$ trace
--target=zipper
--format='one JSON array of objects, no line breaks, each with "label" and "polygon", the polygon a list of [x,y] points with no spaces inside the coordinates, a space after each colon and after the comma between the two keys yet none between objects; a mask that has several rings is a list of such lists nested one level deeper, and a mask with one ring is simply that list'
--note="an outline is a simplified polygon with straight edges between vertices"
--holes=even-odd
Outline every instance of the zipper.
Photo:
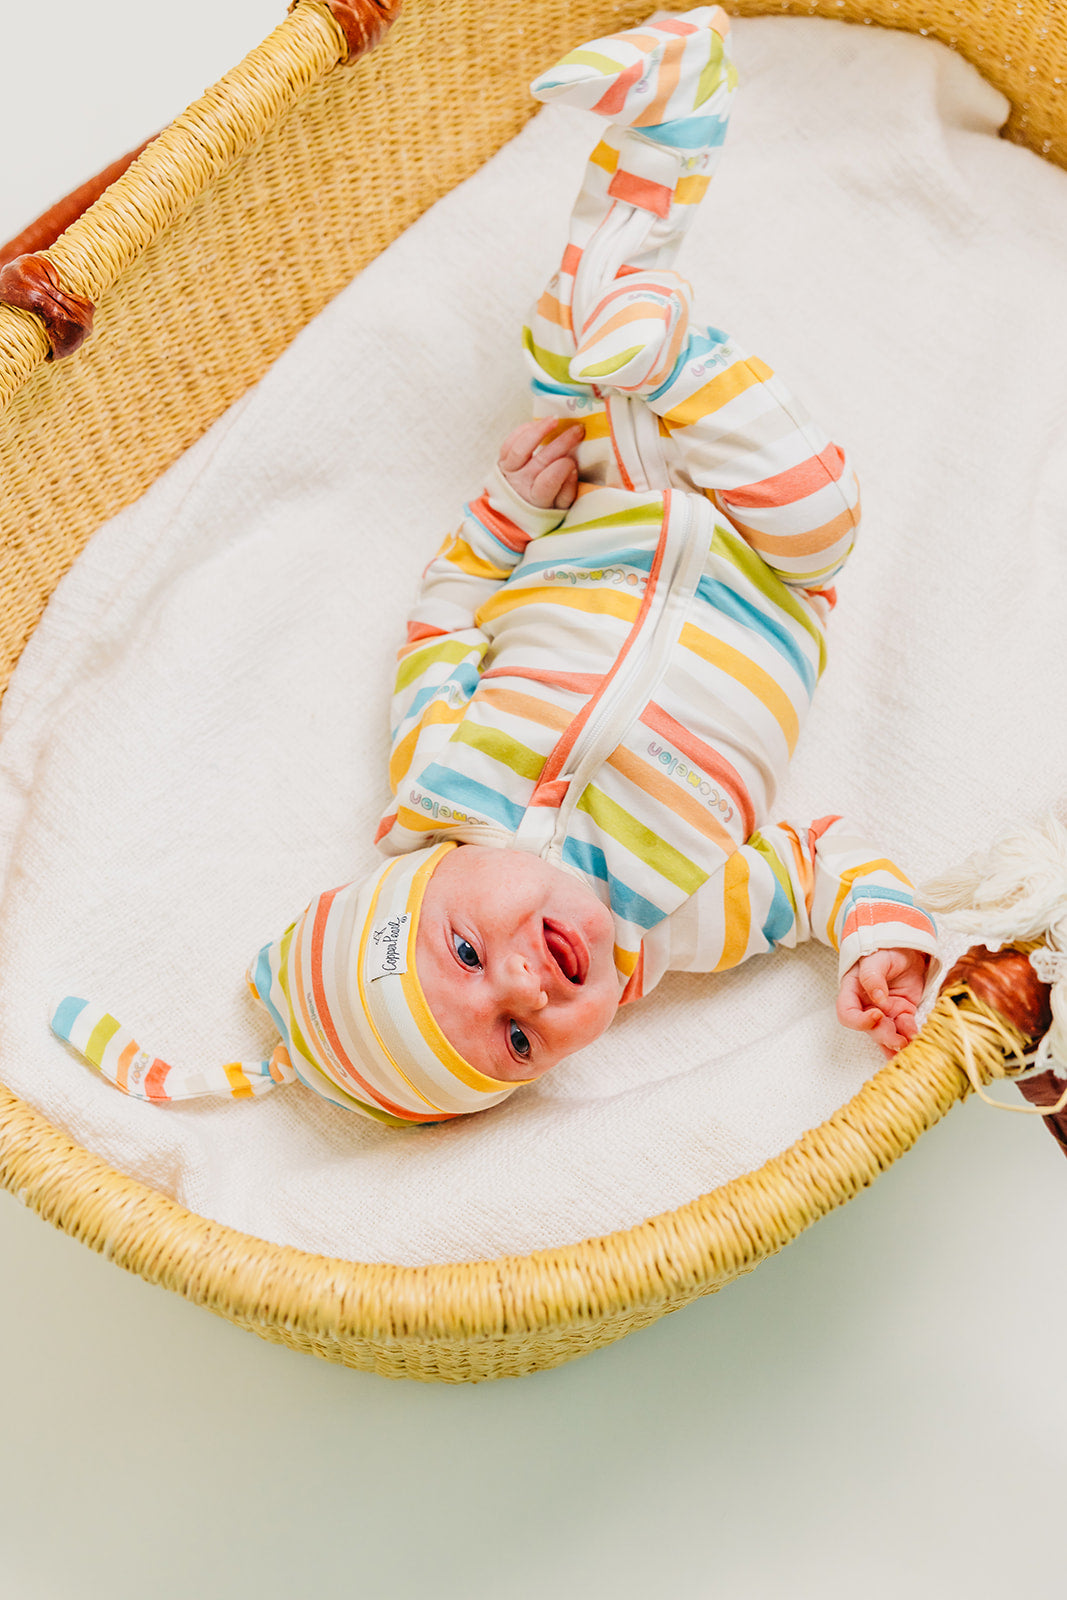
[{"label": "zipper", "polygon": [[569,785],[560,808],[541,813],[554,822],[542,853],[561,851],[571,814],[589,782],[617,746],[621,735],[654,695],[672,657],[689,610],[689,603],[701,576],[714,529],[710,508],[698,497],[683,493],[676,497],[668,490],[664,497],[666,543],[656,593],[640,633],[594,713],[577,738],[559,778]]}]

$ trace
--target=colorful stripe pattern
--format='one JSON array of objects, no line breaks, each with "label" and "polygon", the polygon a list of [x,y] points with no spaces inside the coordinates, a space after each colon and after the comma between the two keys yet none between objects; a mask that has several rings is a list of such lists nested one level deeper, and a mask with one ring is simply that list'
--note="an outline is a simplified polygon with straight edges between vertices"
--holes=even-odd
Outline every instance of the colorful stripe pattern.
[{"label": "colorful stripe pattern", "polygon": [[57,1007],[51,1021],[52,1030],[81,1053],[111,1084],[133,1098],[159,1103],[222,1096],[244,1099],[264,1094],[277,1085],[294,1081],[296,1075],[284,1045],[278,1045],[269,1059],[253,1063],[236,1062],[192,1070],[174,1067],[141,1048],[130,1032],[105,1010],[77,997],[65,997]]},{"label": "colorful stripe pattern", "polygon": [[[534,93],[592,107],[614,120],[591,158],[560,265],[524,330],[537,414],[583,421],[578,499],[564,516],[527,507],[498,474],[484,499],[498,521],[472,509],[427,570],[412,625],[422,640],[403,657],[394,703],[393,791],[378,837],[385,851],[401,853],[438,838],[476,839],[530,849],[581,873],[615,916],[617,968],[628,998],[649,990],[664,969],[677,922],[679,959],[721,969],[759,950],[813,935],[848,953],[877,937],[931,948],[929,922],[903,902],[900,875],[846,830],[763,828],[825,661],[826,584],[850,551],[859,496],[845,458],[762,361],[746,357],[725,333],[689,325],[688,286],[668,269],[721,144],[735,82],[725,15],[705,8],[583,47],[538,81]],[[615,180],[624,167],[671,184],[668,206],[624,196]],[[688,515],[705,551],[694,574],[675,558],[679,520]],[[661,486],[644,488],[650,461],[658,449]]]}]

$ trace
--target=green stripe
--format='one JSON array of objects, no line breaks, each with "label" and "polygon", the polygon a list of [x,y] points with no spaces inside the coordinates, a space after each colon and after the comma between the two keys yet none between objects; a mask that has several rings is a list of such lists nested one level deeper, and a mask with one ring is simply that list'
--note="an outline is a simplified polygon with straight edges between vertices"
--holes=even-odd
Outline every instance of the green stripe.
[{"label": "green stripe", "polygon": [[708,878],[708,874],[702,871],[690,860],[593,785],[588,785],[577,803],[577,808],[589,814],[602,831],[623,845],[644,864],[688,894],[694,893]]},{"label": "green stripe", "polygon": [[118,1020],[109,1014],[105,1014],[93,1028],[83,1052],[86,1058],[100,1068],[107,1046],[120,1027]]},{"label": "green stripe", "polygon": [[662,524],[663,506],[661,502],[634,507],[581,523],[568,522],[558,531],[568,533],[612,527],[645,524]]},{"label": "green stripe", "polygon": [[461,742],[486,754],[523,777],[536,782],[542,771],[547,758],[501,731],[463,722],[453,732],[451,742]]},{"label": "green stripe", "polygon": [[531,331],[528,327],[523,329],[523,344],[537,363],[547,374],[558,382],[566,384],[574,384],[570,374],[570,357],[565,355],[557,355],[536,344]]},{"label": "green stripe", "polygon": [[593,66],[600,74],[612,76],[619,74],[622,70],[622,63],[602,53],[585,48],[578,48],[562,58],[557,66],[584,65]]},{"label": "green stripe", "polygon": [[583,364],[582,371],[583,381],[606,376],[616,372],[627,363],[645,347],[640,344],[636,344],[620,354],[600,363],[590,366]]},{"label": "green stripe", "polygon": [[468,643],[447,639],[443,641],[428,643],[425,649],[419,650],[406,657],[398,668],[394,692],[398,692],[409,685],[424,673],[428,667],[438,662],[459,663],[472,654],[475,647]]},{"label": "green stripe", "polygon": [[823,632],[790,589],[755,551],[738,534],[727,530],[718,520],[712,543],[712,553],[724,556],[768,599],[800,625],[811,637],[816,644],[819,654],[819,672],[820,677],[826,665],[826,644]]},{"label": "green stripe", "polygon": [[787,869],[776,851],[761,833],[755,832],[747,843],[764,858],[777,880],[791,906],[794,918],[798,919],[798,911],[795,893]]},{"label": "green stripe", "polygon": [[723,54],[723,42],[720,36],[712,30],[711,36],[709,60],[702,71],[698,84],[695,107],[700,107],[718,86],[722,78]]}]

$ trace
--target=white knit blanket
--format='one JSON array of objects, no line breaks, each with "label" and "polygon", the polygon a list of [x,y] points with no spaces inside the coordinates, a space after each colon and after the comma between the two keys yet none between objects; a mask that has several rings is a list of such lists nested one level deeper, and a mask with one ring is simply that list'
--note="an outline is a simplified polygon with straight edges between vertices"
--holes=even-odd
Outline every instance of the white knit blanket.
[{"label": "white knit blanket", "polygon": [[[592,1048],[498,1109],[445,1128],[388,1131],[291,1086],[258,1102],[162,1108],[127,1101],[48,1033],[50,1005],[66,992],[102,1001],[153,1051],[172,1061],[213,1062],[267,1053],[274,1040],[242,983],[245,963],[322,889],[357,876],[376,858],[368,841],[383,800],[390,668],[418,574],[527,405],[517,329],[552,266],[596,118],[549,110],[400,239],[310,326],[263,381],[133,507],[103,528],[59,589],[24,655],[4,705],[0,765],[0,1078],[88,1148],[196,1211],[262,1237],[355,1259],[426,1263],[530,1250],[633,1224],[758,1165],[833,1111],[882,1063],[877,1049],[834,1023],[835,958],[820,945],[763,959],[723,977],[671,976]],[[735,24],[743,83],[724,162],[678,265],[695,282],[700,312],[774,365],[853,454],[864,489],[865,531],[839,586],[829,666],[778,812],[801,820],[844,811],[920,879],[1062,799],[1067,789],[1067,671],[1063,655],[1067,528],[1067,175],[997,138],[1007,105],[960,57],[921,37],[811,20],[760,19]]]}]

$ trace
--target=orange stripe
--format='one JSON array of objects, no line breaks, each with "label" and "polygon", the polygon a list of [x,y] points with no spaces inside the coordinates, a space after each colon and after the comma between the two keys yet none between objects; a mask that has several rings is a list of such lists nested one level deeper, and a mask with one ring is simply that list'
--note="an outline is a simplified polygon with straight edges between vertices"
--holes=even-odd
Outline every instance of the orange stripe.
[{"label": "orange stripe", "polygon": [[409,621],[407,625],[407,644],[412,644],[433,637],[446,635],[448,630],[425,623]]},{"label": "orange stripe", "polygon": [[390,832],[397,820],[397,813],[395,812],[381,820],[374,841],[376,844]]},{"label": "orange stripe", "polygon": [[858,907],[853,909],[846,920],[842,933],[842,941],[861,927],[872,927],[884,924],[900,923],[927,933],[931,932],[930,920],[919,910],[893,902],[876,902],[864,901],[862,915]]},{"label": "orange stripe", "polygon": [[526,533],[507,517],[493,509],[486,494],[471,503],[471,510],[476,519],[483,523],[505,546],[514,551],[522,552],[532,537]]},{"label": "orange stripe", "polygon": [[644,951],[643,944],[638,954],[637,962],[623,990],[620,1000],[620,1005],[631,1002],[642,997],[643,989]]},{"label": "orange stripe", "polygon": [[171,1099],[164,1089],[163,1085],[170,1068],[168,1064],[157,1057],[146,1074],[144,1081],[144,1087],[145,1093],[149,1100],[157,1102],[165,1102]]},{"label": "orange stripe", "polygon": [[[629,89],[640,80],[648,62],[641,57],[612,81],[603,95],[591,109],[598,114],[612,119],[623,108]],[[635,36],[634,43],[639,42]],[[657,42],[649,40],[650,44]]]},{"label": "orange stripe", "polygon": [[671,188],[637,176],[619,168],[613,177],[607,192],[612,197],[663,218],[668,217],[673,192]]},{"label": "orange stripe", "polygon": [[722,492],[725,500],[738,506],[755,508],[784,505],[804,498],[831,482],[837,482],[842,475],[845,461],[844,454],[838,446],[831,442],[819,455],[811,457],[795,466],[757,482]]},{"label": "orange stripe", "polygon": [[803,889],[806,911],[810,918],[813,902],[815,885],[813,864],[804,851],[798,836],[792,826],[786,822],[778,825],[789,839],[797,872],[798,879]]},{"label": "orange stripe", "polygon": [[834,902],[826,928],[827,942],[835,947],[833,939],[833,928],[839,911],[856,878],[882,870],[886,871],[910,888],[910,881],[895,864],[886,858],[880,858],[847,870],[841,877],[838,892]]},{"label": "orange stripe", "polygon": [[614,768],[638,788],[660,802],[672,813],[684,819],[697,831],[711,839],[727,854],[733,853],[737,843],[710,812],[687,790],[683,780],[673,780],[647,760],[620,746],[607,759],[606,764]]},{"label": "orange stripe", "polygon": [[116,1086],[128,1093],[128,1069],[139,1048],[136,1041],[131,1040],[123,1050],[119,1056],[116,1068]]},{"label": "orange stripe", "polygon": [[[566,691],[588,694],[596,693],[604,682],[603,675],[553,671],[531,668],[510,667],[506,668],[492,668],[483,673],[480,680],[481,684],[498,677],[527,679]],[[480,687],[475,692],[475,698],[480,694]]]},{"label": "orange stripe", "polygon": [[582,250],[577,246],[571,243],[565,247],[561,260],[560,271],[565,274],[572,276],[576,273],[582,257]]},{"label": "orange stripe", "polygon": [[859,501],[854,509],[844,511],[819,527],[793,535],[773,535],[751,527],[730,513],[728,492],[720,492],[720,497],[734,527],[755,550],[770,555],[803,555],[821,552],[837,543],[849,530],[858,526],[860,518]]},{"label": "orange stripe", "polygon": [[[343,1067],[354,1081],[383,1109],[405,1120],[416,1121],[425,1119],[425,1114],[414,1113],[390,1101],[359,1074],[344,1050],[330,1014],[322,978],[322,958],[326,926],[331,906],[339,890],[335,889],[319,897],[312,926],[310,963],[313,992],[322,1027]],[[306,1021],[306,1036],[310,1044],[316,1034],[307,1016],[302,973],[302,939],[307,916],[301,921],[297,957],[298,989]],[[424,1103],[433,1104],[409,1085]],[[374,905],[384,882],[384,878],[376,891]]]},{"label": "orange stripe", "polygon": [[737,771],[727,759],[687,729],[655,702],[649,702],[640,716],[641,722],[675,746],[692,763],[702,768],[733,800],[740,814],[744,839],[748,838],[755,828],[754,809],[746,787]]}]

